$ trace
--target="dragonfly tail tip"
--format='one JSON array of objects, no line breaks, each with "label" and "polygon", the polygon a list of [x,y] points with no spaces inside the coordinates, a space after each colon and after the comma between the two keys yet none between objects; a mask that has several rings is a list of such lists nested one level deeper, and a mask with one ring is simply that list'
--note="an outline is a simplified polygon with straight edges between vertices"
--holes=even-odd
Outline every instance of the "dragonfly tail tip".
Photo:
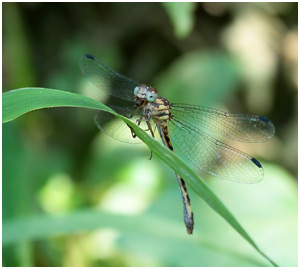
[{"label": "dragonfly tail tip", "polygon": [[189,228],[188,226],[187,231],[187,233],[190,235],[194,234],[193,233],[193,228]]}]

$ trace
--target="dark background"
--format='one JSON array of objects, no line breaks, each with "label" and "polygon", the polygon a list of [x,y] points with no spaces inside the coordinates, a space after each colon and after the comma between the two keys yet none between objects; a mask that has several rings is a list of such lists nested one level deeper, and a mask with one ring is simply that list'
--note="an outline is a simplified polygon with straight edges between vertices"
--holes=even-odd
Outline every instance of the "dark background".
[{"label": "dark background", "polygon": [[[156,86],[160,94],[171,101],[207,106],[238,113],[261,114],[270,118],[276,127],[276,136],[264,144],[231,144],[261,160],[265,170],[264,181],[253,186],[222,181],[202,173],[210,186],[237,218],[261,248],[282,266],[297,266],[297,142],[298,28],[298,3],[21,3],[3,3],[3,86],[3,91],[26,87],[43,87],[79,93],[105,102],[105,97],[82,76],[77,61],[84,53],[91,53],[115,70],[136,80]],[[55,108],[29,113],[14,121],[3,125],[3,266],[263,266],[268,265],[235,231],[190,191],[196,220],[195,235],[187,237],[182,219],[182,207],[178,188],[173,172],[156,158],[148,162],[149,151],[146,147],[119,143],[99,132],[93,121],[94,111],[71,108]]]}]

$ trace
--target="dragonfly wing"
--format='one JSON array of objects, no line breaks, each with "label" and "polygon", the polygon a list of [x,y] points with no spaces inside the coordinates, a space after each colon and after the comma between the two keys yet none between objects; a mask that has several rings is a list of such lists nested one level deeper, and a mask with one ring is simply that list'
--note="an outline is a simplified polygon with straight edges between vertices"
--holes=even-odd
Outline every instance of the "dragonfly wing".
[{"label": "dragonfly wing", "polygon": [[82,72],[94,85],[110,95],[129,101],[133,101],[134,92],[134,88],[138,85],[138,83],[129,78],[126,77],[112,70],[111,68],[104,64],[91,55],[87,54],[81,57],[79,63]]},{"label": "dragonfly wing", "polygon": [[261,164],[254,158],[238,150],[233,148],[218,140],[206,134],[199,129],[191,125],[185,121],[180,121],[175,117],[170,120],[169,125],[170,139],[174,146],[174,148],[179,150],[196,166],[200,169],[212,175],[224,179],[244,183],[255,183],[260,182],[263,178],[264,173]]},{"label": "dragonfly wing", "polygon": [[[102,111],[98,111],[95,116],[95,122],[98,128],[106,134],[117,140],[121,142],[133,144],[139,144],[143,142],[137,137],[134,138],[131,130],[126,123],[120,119],[109,113]],[[113,110],[122,115],[128,118],[136,124],[137,119],[141,116],[141,111],[137,111],[135,107],[124,107],[109,105]],[[144,120],[140,122],[140,127],[145,130],[149,128]],[[155,124],[151,121],[151,125],[154,131],[155,129]]]},{"label": "dragonfly wing", "polygon": [[271,121],[267,118],[263,116],[254,115],[234,114],[220,111],[213,109],[200,106],[184,104],[171,104],[171,113],[180,121],[187,121],[196,128],[203,128],[206,130],[233,140],[243,142],[263,142],[271,138],[275,134],[275,129]]}]

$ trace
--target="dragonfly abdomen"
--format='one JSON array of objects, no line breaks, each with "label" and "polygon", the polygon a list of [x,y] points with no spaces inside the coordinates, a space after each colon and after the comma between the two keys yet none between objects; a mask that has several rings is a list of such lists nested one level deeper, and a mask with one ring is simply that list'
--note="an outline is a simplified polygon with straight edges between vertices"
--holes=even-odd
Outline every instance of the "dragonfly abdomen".
[{"label": "dragonfly abdomen", "polygon": [[[185,181],[176,173],[175,173],[179,184],[182,198],[183,202],[184,220],[187,230],[188,235],[193,233],[194,222],[193,213],[189,196],[186,186]],[[173,146],[170,139],[169,134],[168,126],[167,125],[167,121],[164,121],[164,124],[160,125],[158,123],[158,129],[162,140],[165,146],[169,148],[169,149],[173,151]]]},{"label": "dragonfly abdomen", "polygon": [[166,125],[165,126],[161,126],[161,127],[164,137],[165,143],[166,141],[166,145],[172,152],[173,150],[173,146],[170,139],[169,134],[168,128],[166,123]]}]

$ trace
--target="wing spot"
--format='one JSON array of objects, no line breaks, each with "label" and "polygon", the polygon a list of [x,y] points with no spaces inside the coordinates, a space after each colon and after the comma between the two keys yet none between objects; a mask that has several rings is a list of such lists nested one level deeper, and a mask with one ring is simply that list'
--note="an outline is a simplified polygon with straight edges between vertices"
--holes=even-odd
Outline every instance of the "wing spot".
[{"label": "wing spot", "polygon": [[262,168],[262,167],[259,161],[254,158],[251,159],[251,160],[257,167]]},{"label": "wing spot", "polygon": [[85,54],[86,58],[93,60],[95,60],[95,57],[93,55],[89,54]]},{"label": "wing spot", "polygon": [[267,123],[270,121],[267,117],[263,116],[259,116],[259,119],[264,122]]}]

